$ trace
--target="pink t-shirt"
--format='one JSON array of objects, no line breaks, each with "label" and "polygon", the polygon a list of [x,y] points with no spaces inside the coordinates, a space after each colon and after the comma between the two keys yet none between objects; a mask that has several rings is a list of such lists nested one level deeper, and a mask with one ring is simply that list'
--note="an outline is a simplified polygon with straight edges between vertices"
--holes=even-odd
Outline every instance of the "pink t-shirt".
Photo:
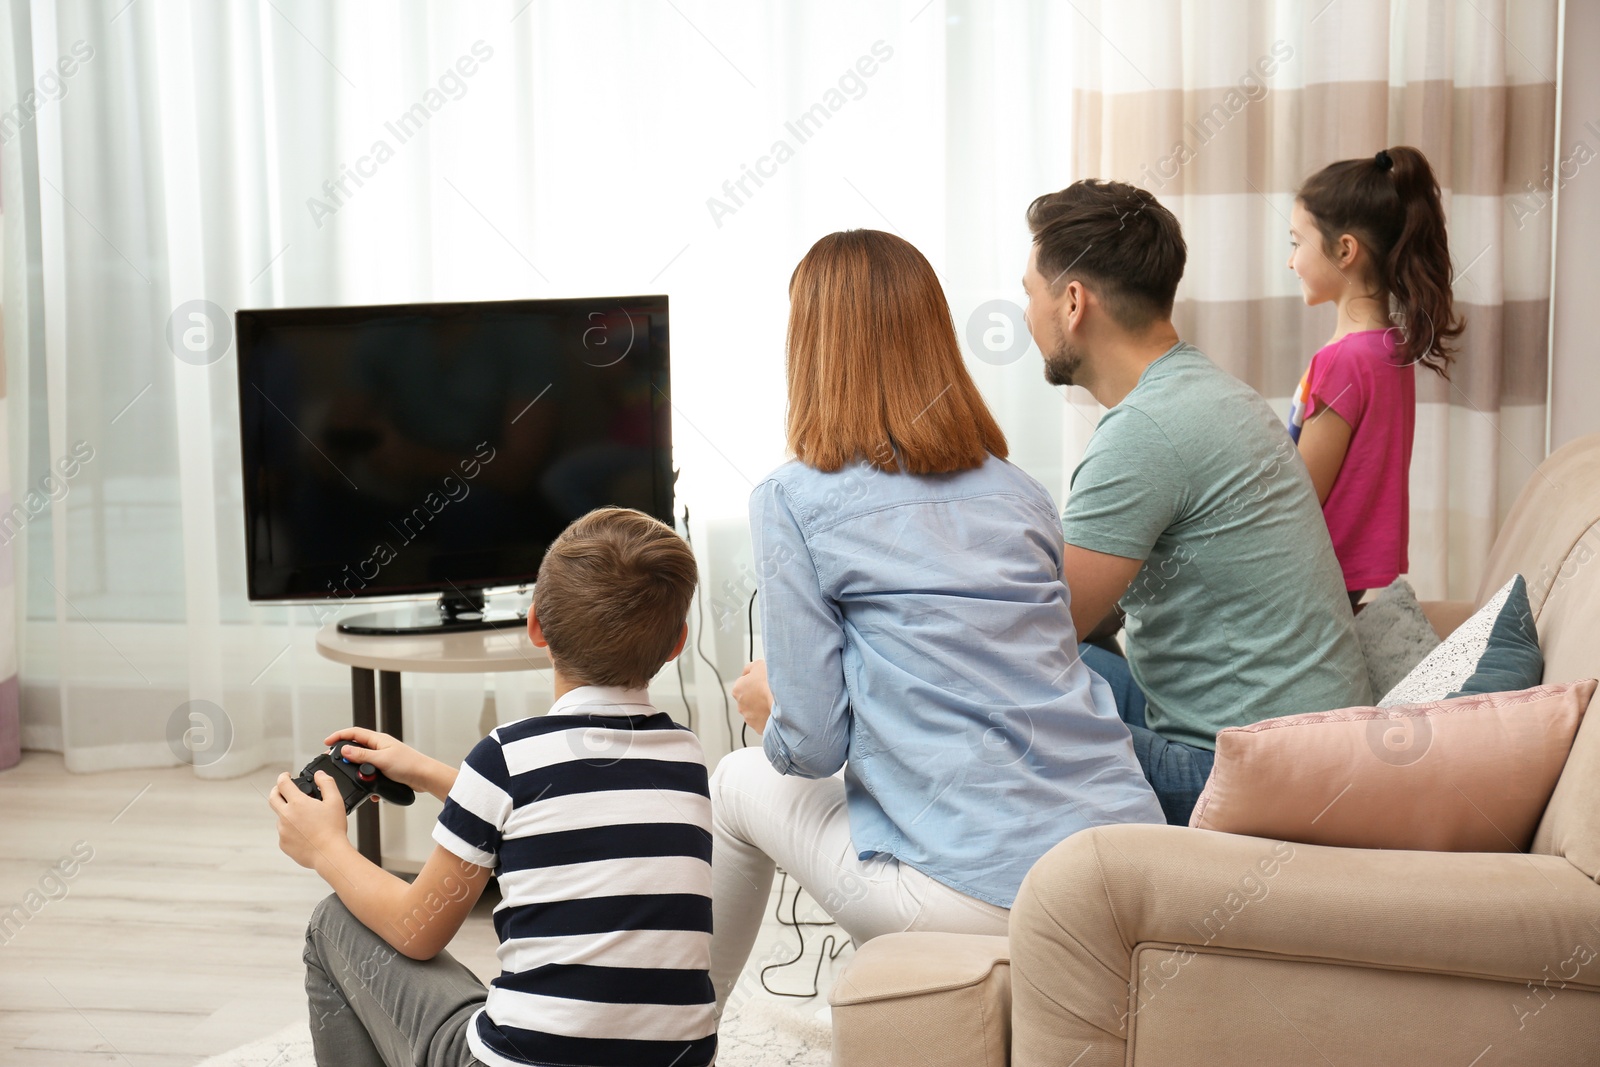
[{"label": "pink t-shirt", "polygon": [[1409,472],[1415,425],[1415,367],[1396,346],[1397,330],[1355,331],[1316,352],[1296,394],[1290,429],[1297,439],[1301,422],[1309,422],[1326,406],[1354,427],[1347,453],[1324,506],[1324,516],[1349,590],[1381,588],[1408,569],[1409,509]]}]

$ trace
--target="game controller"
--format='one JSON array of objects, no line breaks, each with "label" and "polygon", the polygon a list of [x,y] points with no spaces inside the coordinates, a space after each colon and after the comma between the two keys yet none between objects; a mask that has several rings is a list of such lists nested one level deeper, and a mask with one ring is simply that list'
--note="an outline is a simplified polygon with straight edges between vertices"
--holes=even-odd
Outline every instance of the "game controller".
[{"label": "game controller", "polygon": [[339,786],[347,815],[370,796],[375,795],[397,805],[411,805],[415,799],[415,791],[410,787],[393,781],[371,764],[355,762],[344,757],[346,743],[340,742],[327,752],[320,755],[310,762],[294,780],[300,790],[314,799],[320,799],[321,794],[314,777],[316,771],[321,770],[329,774]]}]

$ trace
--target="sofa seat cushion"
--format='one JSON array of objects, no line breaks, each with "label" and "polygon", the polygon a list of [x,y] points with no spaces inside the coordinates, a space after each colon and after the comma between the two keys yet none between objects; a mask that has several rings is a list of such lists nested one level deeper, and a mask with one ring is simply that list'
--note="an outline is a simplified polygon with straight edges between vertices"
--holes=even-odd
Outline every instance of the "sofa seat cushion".
[{"label": "sofa seat cushion", "polygon": [[1010,1043],[1010,979],[1008,938],[999,936],[919,932],[884,935],[864,943],[841,972],[829,996],[834,1034],[834,1063],[840,1067],[897,1064],[1003,1067],[1008,1062]]},{"label": "sofa seat cushion", "polygon": [[1489,1067],[1600,1062],[1600,991],[1564,981],[1558,973],[1575,981],[1600,967],[1595,955],[1600,935],[1592,935],[1551,964],[1549,980],[1528,983],[1221,951],[1199,951],[1169,980],[1145,961],[1166,959],[1165,945],[1144,945],[1134,956],[1135,973],[1141,974],[1140,1009],[1131,1016],[1129,1065],[1211,1064],[1260,1065],[1432,1064]]},{"label": "sofa seat cushion", "polygon": [[[1130,999],[1130,983],[1145,974],[1169,975],[1172,983],[1188,983],[1195,953],[1230,952],[1448,975],[1505,982],[1501,1024],[1513,1053],[1524,992],[1557,974],[1555,997],[1600,992],[1600,956],[1584,962],[1590,949],[1600,949],[1600,888],[1570,863],[1556,856],[1339,849],[1165,826],[1126,824],[1085,829],[1051,850],[1029,871],[1012,911],[1013,1061],[1019,1067],[1077,1062],[1077,1067],[1124,1067],[1133,1016],[1154,1006]],[[1263,1063],[1242,1055],[1207,1059],[1185,1056],[1174,1063]],[[1440,1062],[1368,1056],[1333,1059],[1337,1063]],[[1275,1062],[1323,1064],[1309,1048],[1306,1054]],[[1548,1009],[1527,1027],[1559,1020]],[[1218,1020],[1208,1011],[1192,1024],[1209,1027]],[[1512,1059],[1497,1062],[1593,1062]],[[1178,992],[1171,983],[1155,999]]]}]

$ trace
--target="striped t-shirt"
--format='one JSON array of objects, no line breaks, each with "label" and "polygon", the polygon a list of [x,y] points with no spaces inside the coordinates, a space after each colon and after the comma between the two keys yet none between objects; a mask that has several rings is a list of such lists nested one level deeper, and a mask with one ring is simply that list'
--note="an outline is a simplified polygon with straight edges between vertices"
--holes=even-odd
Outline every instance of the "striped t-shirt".
[{"label": "striped t-shirt", "polygon": [[475,746],[461,769],[432,834],[439,845],[468,862],[495,869],[502,898],[494,913],[502,970],[469,1028],[472,1055],[492,1067],[548,1065],[697,1067],[712,1062],[716,1045],[715,997],[709,976],[711,924],[711,847],[708,778],[699,739],[651,705],[646,691],[582,686],[558,698],[548,714],[500,726]]}]

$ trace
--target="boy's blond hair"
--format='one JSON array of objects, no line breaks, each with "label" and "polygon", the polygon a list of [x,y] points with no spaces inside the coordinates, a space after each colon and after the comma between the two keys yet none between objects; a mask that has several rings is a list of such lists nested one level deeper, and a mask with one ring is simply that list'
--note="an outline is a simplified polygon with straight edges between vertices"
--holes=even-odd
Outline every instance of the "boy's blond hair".
[{"label": "boy's blond hair", "polygon": [[553,541],[541,564],[535,584],[534,607],[554,664],[567,679],[582,684],[643,689],[672,655],[697,587],[697,566],[690,548],[674,530],[653,518],[633,509],[610,507],[594,510],[574,522]]}]

